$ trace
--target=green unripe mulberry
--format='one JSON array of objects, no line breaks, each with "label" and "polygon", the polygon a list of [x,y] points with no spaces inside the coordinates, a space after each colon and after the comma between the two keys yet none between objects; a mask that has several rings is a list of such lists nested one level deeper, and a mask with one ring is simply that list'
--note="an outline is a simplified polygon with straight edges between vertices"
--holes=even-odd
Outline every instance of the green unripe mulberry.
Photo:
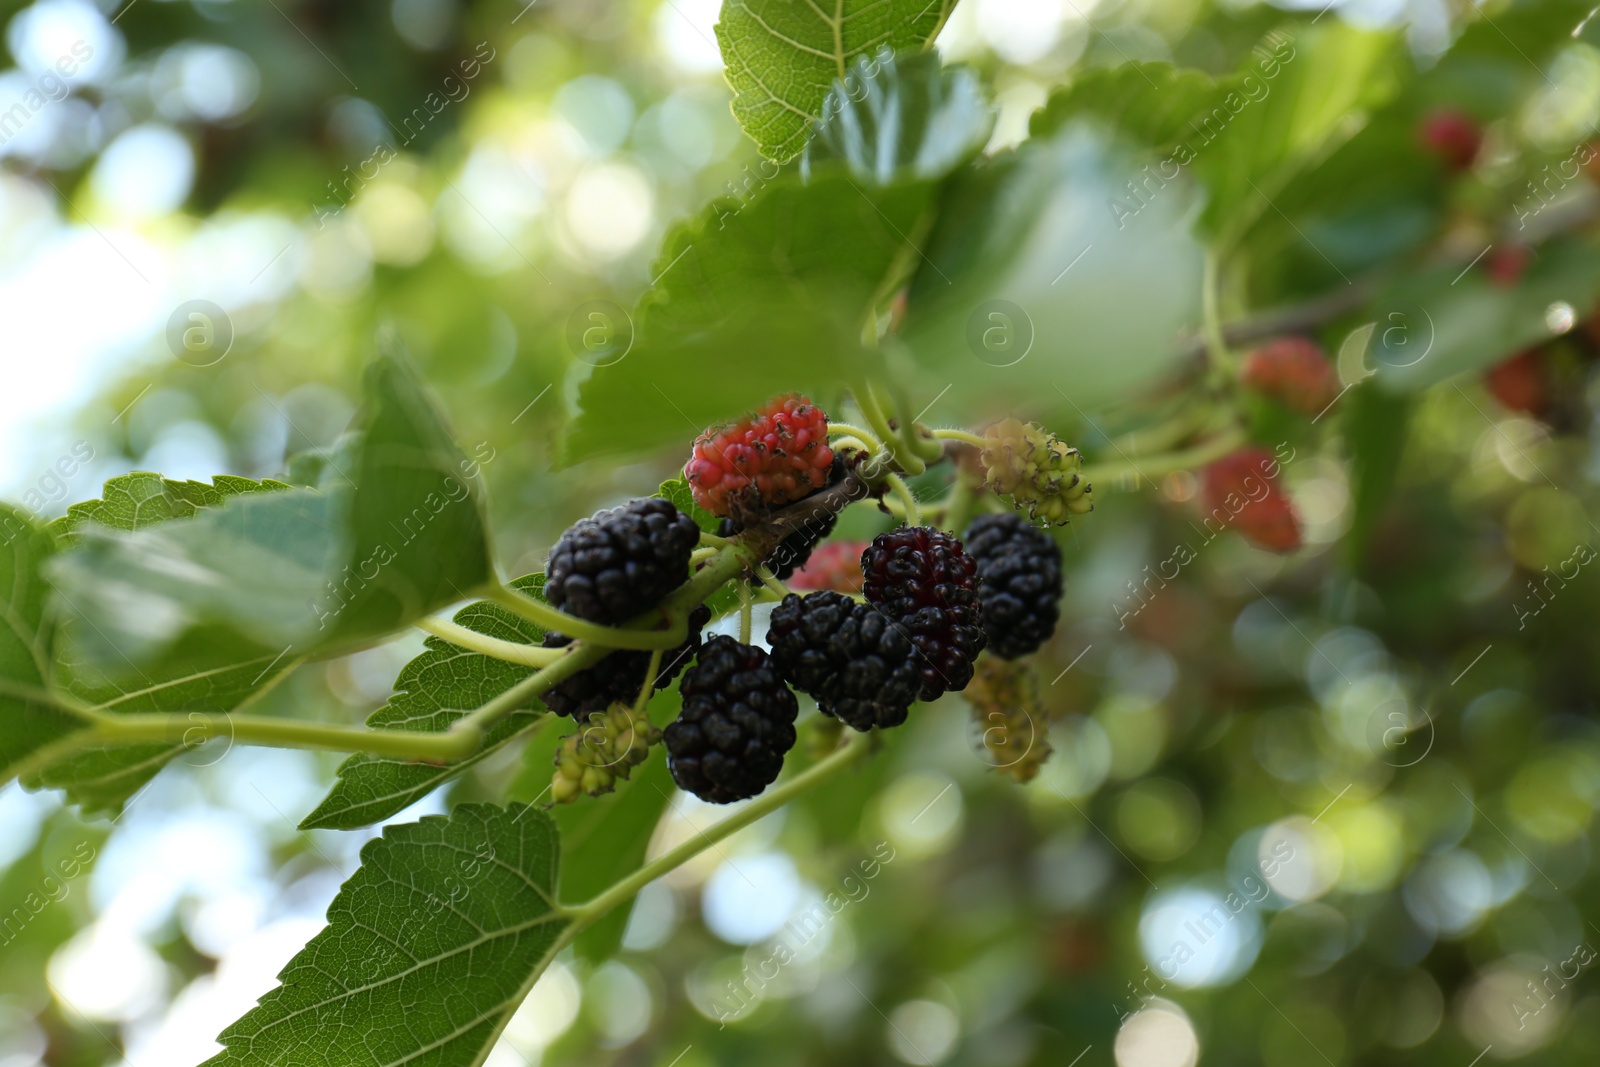
[{"label": "green unripe mulberry", "polygon": [[1072,516],[1093,511],[1092,488],[1080,473],[1081,454],[1037,425],[1024,424],[1012,417],[990,427],[983,433],[988,444],[981,456],[988,488],[998,494],[1011,497],[1018,510],[1025,507],[1033,521],[1052,526],[1066,525]]},{"label": "green unripe mulberry", "polygon": [[632,769],[647,758],[650,746],[660,742],[661,732],[644,715],[623,704],[614,704],[607,711],[591,713],[584,729],[563,739],[554,759],[556,769],[552,778],[551,795],[556,803],[571,803],[581,795],[596,796],[614,791],[616,779],[627,780]]}]

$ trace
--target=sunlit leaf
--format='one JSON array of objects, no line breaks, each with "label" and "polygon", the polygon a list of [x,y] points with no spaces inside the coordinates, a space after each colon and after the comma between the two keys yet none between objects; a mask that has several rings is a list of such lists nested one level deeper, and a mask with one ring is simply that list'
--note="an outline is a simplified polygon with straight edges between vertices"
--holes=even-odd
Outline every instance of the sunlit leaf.
[{"label": "sunlit leaf", "polygon": [[828,0],[821,3],[784,0],[724,0],[716,33],[734,95],[732,109],[741,126],[767,157],[782,163],[800,153],[834,81],[844,81],[853,61],[886,48],[897,50],[929,47],[955,6],[956,0]]},{"label": "sunlit leaf", "polygon": [[884,51],[856,59],[846,81],[835,83],[824,102],[816,132],[802,156],[803,173],[827,158],[842,160],[854,177],[873,184],[886,185],[908,180],[937,180],[971,159],[987,141],[995,117],[987,94],[973,69],[962,67],[944,69],[935,53],[899,55]]},{"label": "sunlit leaf", "polygon": [[95,524],[116,530],[135,531],[170,519],[192,517],[200,508],[218,506],[230,497],[244,493],[267,492],[290,488],[286,483],[269,479],[259,481],[228,475],[216,475],[210,484],[197,481],[175,481],[150,472],[134,472],[107,480],[103,487],[101,498],[71,505],[66,515],[51,523],[51,529],[63,543],[71,543],[85,524]]},{"label": "sunlit leaf", "polygon": [[[372,639],[479,588],[489,576],[487,538],[478,491],[434,401],[403,359],[388,353],[377,358],[367,374],[365,404],[355,423],[354,445],[321,489],[263,487],[255,483],[191,488],[142,475],[99,506],[82,509],[70,528],[76,544],[55,565],[62,601],[74,620],[73,646],[93,668],[111,677],[150,680],[148,666],[169,658],[213,670],[259,659],[324,654]],[[90,520],[117,519],[122,525],[109,528]]]},{"label": "sunlit leaf", "polygon": [[481,1063],[507,1021],[559,947],[569,920],[554,905],[559,857],[558,831],[546,812],[523,806],[463,805],[450,814],[392,827],[362,849],[362,864],[329,906],[328,925],[279,973],[281,984],[218,1037],[226,1050],[206,1062],[211,1067],[305,1064],[351,1067],[473,1067]]},{"label": "sunlit leaf", "polygon": [[339,524],[349,538],[345,566],[332,574],[333,595],[320,597],[320,610],[336,612],[337,623],[321,643],[337,645],[388,632],[439,606],[462,599],[492,576],[481,494],[468,472],[475,469],[459,448],[438,403],[405,358],[386,352],[370,364],[364,384],[364,405],[351,428],[360,436],[355,468],[341,472],[354,480],[354,489],[345,499]]},{"label": "sunlit leaf", "polygon": [[779,176],[745,201],[722,199],[668,236],[654,271],[659,280],[640,305],[634,349],[616,364],[596,368],[579,389],[581,411],[568,436],[568,459],[577,460],[677,443],[687,459],[688,443],[707,425],[736,416],[772,394],[800,390],[825,405],[845,381],[880,366],[878,354],[861,343],[865,323],[894,268],[916,255],[915,234],[933,195],[927,183],[868,189],[847,174],[831,167],[805,182],[792,173]]},{"label": "sunlit leaf", "polygon": [[940,211],[911,289],[903,346],[907,359],[893,368],[912,389],[911,411],[933,403],[927,418],[947,422],[991,416],[996,410],[1076,405],[1082,411],[1127,396],[1175,364],[1178,338],[1196,322],[1202,250],[1190,229],[1196,189],[1184,179],[1166,183],[1136,211],[1118,212],[1116,200],[1149,162],[1142,146],[1125,144],[1109,135],[1097,121],[1079,118],[1009,154],[958,174],[941,196]]},{"label": "sunlit leaf", "polygon": [[83,721],[59,705],[49,692],[53,676],[55,625],[48,612],[48,590],[43,573],[43,562],[56,550],[51,536],[19,510],[0,503],[0,631],[0,781],[9,781],[18,763],[45,746],[83,727]]},{"label": "sunlit leaf", "polygon": [[[262,649],[237,637],[213,633],[200,640],[181,641],[159,659],[136,667],[117,656],[108,672],[82,653],[82,644],[65,649],[55,680],[60,687],[95,710],[111,713],[225,712],[262,698],[299,659]],[[153,473],[137,472],[107,480],[100,499],[75,505],[51,526],[59,538],[72,545],[103,530],[145,531],[171,520],[193,518],[203,509],[214,509],[234,496],[270,494],[289,488],[283,483],[218,475],[212,482],[174,481]],[[30,785],[65,789],[69,799],[87,812],[116,811],[170,761],[185,752],[182,742],[83,747],[38,769],[27,781]],[[105,637],[90,627],[77,635],[92,642]],[[67,605],[75,610],[80,598],[70,595]],[[216,758],[212,753],[196,755],[198,762]]]}]

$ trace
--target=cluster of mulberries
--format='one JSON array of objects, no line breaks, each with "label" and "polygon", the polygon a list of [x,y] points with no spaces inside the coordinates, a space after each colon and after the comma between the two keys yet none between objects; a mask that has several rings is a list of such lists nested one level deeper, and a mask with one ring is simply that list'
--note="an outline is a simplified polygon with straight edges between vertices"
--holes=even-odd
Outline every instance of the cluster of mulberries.
[{"label": "cluster of mulberries", "polygon": [[[702,605],[689,616],[685,641],[660,655],[653,685],[661,689],[680,675],[681,713],[660,733],[636,707],[654,657],[646,651],[621,650],[547,688],[543,699],[550,709],[589,725],[561,743],[552,790],[559,802],[611,790],[657,739],[665,742],[671,775],[681,788],[715,804],[755,797],[774,781],[796,740],[797,690],[812,696],[825,716],[859,732],[894,727],[906,721],[911,704],[968,688],[986,646],[1006,660],[1035,651],[1054,632],[1062,588],[1059,551],[1051,537],[1017,515],[985,515],[974,521],[963,540],[930,526],[899,528],[862,542],[819,543],[833,531],[835,516],[820,510],[815,522],[791,530],[762,560],[777,576],[811,592],[787,595],[771,614],[766,650],[723,636],[701,638],[711,612]],[[551,553],[544,592],[551,605],[588,621],[615,626],[645,615],[688,578],[701,527],[668,500],[652,497],[600,513],[569,528]],[[827,446],[827,417],[801,396],[781,397],[738,423],[702,434],[685,469],[697,506],[723,518],[718,534],[731,537],[768,519],[773,510],[839,483],[848,470]],[[996,444],[984,454],[991,484],[1047,523],[1089,510],[1087,483],[1077,474],[1078,454],[1041,430],[1010,421],[989,434]],[[1005,701],[1002,667],[985,668],[973,697],[991,706]],[[542,639],[547,648],[565,647],[572,638],[552,631]]]}]

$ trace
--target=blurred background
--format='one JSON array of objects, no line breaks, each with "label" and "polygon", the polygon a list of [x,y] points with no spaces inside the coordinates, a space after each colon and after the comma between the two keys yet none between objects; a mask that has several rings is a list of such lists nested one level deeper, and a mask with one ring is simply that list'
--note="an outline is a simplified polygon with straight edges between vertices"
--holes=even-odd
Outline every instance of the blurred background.
[{"label": "blurred background", "polygon": [[[1095,516],[1064,533],[1069,587],[1063,625],[1040,667],[1054,756],[1025,787],[997,773],[959,696],[921,709],[863,774],[756,824],[641,894],[615,959],[557,961],[518,1014],[489,1064],[933,1064],[1158,1067],[1234,1064],[1593,1064],[1600,1053],[1594,812],[1600,803],[1598,569],[1571,562],[1594,534],[1593,376],[1573,388],[1562,432],[1466,383],[1418,399],[1396,493],[1353,561],[1342,549],[1360,510],[1339,440],[1306,441],[1287,472],[1309,547],[1288,561],[1227,536],[1199,545],[1194,478],[1180,474],[1141,496],[1106,493]],[[551,469],[582,376],[564,338],[575,310],[597,299],[631,307],[669,225],[749,183],[759,158],[730,115],[710,0],[372,0],[42,0],[2,5],[7,67],[0,80],[0,495],[48,518],[130,469],[183,478],[280,473],[287,455],[332,443],[352,415],[354,388],[378,323],[394,321],[485,471],[502,564],[514,575],[539,569],[553,539],[579,515],[651,489],[684,455]],[[370,832],[295,831],[330,783],[336,758],[245,748],[195,751],[163,772],[114,819],[82,820],[53,794],[0,790],[0,918],[29,899],[49,902],[0,934],[0,1067],[190,1067],[312,935]],[[1196,0],[964,0],[938,42],[942,54],[980,69],[999,105],[990,151],[1019,142],[1050,89],[1090,67],[1154,58],[1225,72],[1290,11],[1400,32],[1418,69],[1431,66],[1472,14],[1442,0],[1209,4]],[[352,723],[383,702],[420,636],[298,671],[265,705]],[[550,748],[503,754],[396,819],[407,822],[465,799],[538,796]],[[1513,43],[1474,67],[1509,113],[1500,150],[1543,121],[1538,68],[1522,70]],[[660,850],[718,813],[681,796],[655,832]],[[1578,59],[1575,85],[1580,129],[1600,114],[1600,59]],[[1197,559],[1157,588],[1147,577],[1187,542]],[[794,961],[766,966],[785,937]]]}]

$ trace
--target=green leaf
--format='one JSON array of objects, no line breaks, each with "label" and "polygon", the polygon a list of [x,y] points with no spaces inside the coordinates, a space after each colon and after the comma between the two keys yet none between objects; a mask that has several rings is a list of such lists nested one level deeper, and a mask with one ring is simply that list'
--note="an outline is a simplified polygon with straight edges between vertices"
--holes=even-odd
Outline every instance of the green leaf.
[{"label": "green leaf", "polygon": [[746,202],[722,199],[669,235],[654,271],[660,280],[640,304],[637,341],[626,358],[595,370],[579,389],[581,412],[568,433],[567,458],[573,461],[676,443],[687,457],[689,441],[707,425],[724,420],[779,392],[802,391],[825,406],[847,378],[869,374],[880,365],[879,353],[862,347],[862,328],[890,277],[916,260],[915,236],[932,200],[927,183],[868,190],[832,166],[805,183],[795,174],[781,175]]},{"label": "green leaf", "polygon": [[[427,650],[404,666],[396,680],[394,696],[367,718],[368,727],[442,733],[460,718],[528,677],[533,669],[465,650],[434,636],[426,640]],[[526,708],[507,717],[489,730],[483,749],[471,758],[446,765],[430,765],[362,754],[352,755],[341,764],[334,788],[301,824],[301,828],[355,829],[391,817],[473,765],[492,755],[537,721],[544,708],[535,700]],[[478,633],[503,640],[538,645],[544,634],[538,626],[491,602],[475,602],[457,612],[453,621]],[[534,573],[510,584],[541,600],[544,575]]]},{"label": "green leaf", "polygon": [[1377,322],[1369,357],[1377,372],[1377,383],[1393,391],[1415,392],[1464,372],[1479,371],[1553,335],[1547,317],[1562,304],[1581,313],[1600,297],[1600,249],[1590,239],[1573,237],[1547,242],[1513,287],[1491,283],[1481,262],[1464,270],[1459,263],[1418,270],[1393,282],[1364,312],[1364,319]]},{"label": "green leaf", "polygon": [[[488,550],[480,503],[467,472],[471,466],[456,448],[434,403],[401,356],[386,353],[369,368],[363,412],[330,465],[323,491],[220,475],[210,485],[139,473],[108,481],[102,500],[74,506],[57,527],[76,547],[56,558],[54,571],[69,627],[63,674],[68,690],[101,710],[125,712],[232,711],[258,698],[298,661],[370,640],[482,584],[488,572]],[[83,750],[40,771],[33,784],[62,787],[88,810],[115,809],[184,749],[183,744],[144,744]]]},{"label": "green leaf", "polygon": [[802,174],[825,159],[841,159],[856,178],[879,186],[909,180],[937,180],[972,159],[987,141],[995,119],[988,96],[975,72],[963,66],[944,70],[936,53],[897,55],[885,50],[856,59],[846,80],[834,84],[824,102],[815,134],[802,155]]},{"label": "green leaf", "polygon": [[696,521],[702,532],[716,536],[722,520],[703,509],[695,502],[691,488],[685,479],[681,477],[661,483],[655,497],[670,501],[681,511]]},{"label": "green leaf", "polygon": [[1484,119],[1499,117],[1524,100],[1528,91],[1540,91],[1552,86],[1546,65],[1557,50],[1571,48],[1576,41],[1592,47],[1600,46],[1600,25],[1594,18],[1593,4],[1587,0],[1516,0],[1496,7],[1492,15],[1470,20],[1426,80],[1429,99],[1462,107]]},{"label": "green leaf", "polygon": [[279,973],[281,984],[218,1037],[226,1050],[206,1062],[208,1067],[317,1064],[329,1067],[478,1067],[510,1018],[563,942],[569,919],[554,903],[559,843],[556,825],[545,812],[519,805],[508,808],[473,804],[411,824],[392,826],[362,849],[362,864],[329,906],[328,925]]},{"label": "green leaf", "polygon": [[[176,647],[160,660],[133,670],[106,672],[95,667],[71,640],[61,652],[57,685],[97,711],[119,713],[235,710],[260,697],[299,661],[291,657],[260,652],[253,644],[212,634],[204,647]],[[273,494],[288,488],[284,483],[218,475],[212,482],[174,481],[150,472],[135,472],[106,481],[101,499],[74,505],[50,527],[64,543],[76,544],[105,530],[141,531],[175,519],[192,518],[204,509],[215,509],[231,497],[249,494]],[[83,748],[38,770],[27,779],[30,786],[60,788],[87,813],[115,811],[186,747],[182,744],[145,744]],[[104,637],[89,629],[91,640]]]},{"label": "green leaf", "polygon": [[733,92],[732,112],[766,157],[783,163],[801,152],[833,83],[845,80],[852,61],[885,48],[895,51],[929,47],[954,8],[956,0],[833,0],[831,14],[813,0],[725,0],[715,30]]},{"label": "green leaf", "polygon": [[53,573],[71,617],[74,649],[92,666],[118,679],[149,677],[144,667],[165,658],[193,658],[217,669],[239,661],[219,654],[224,648],[249,658],[312,645],[318,619],[313,607],[345,555],[338,529],[336,494],[303,489],[235,496],[186,518],[126,532],[86,525],[78,530],[76,547],[57,558]]},{"label": "green leaf", "polygon": [[361,435],[352,493],[346,498],[340,525],[351,540],[344,568],[332,576],[340,591],[322,601],[322,609],[336,611],[338,622],[323,644],[355,643],[391,631],[440,606],[463,598],[491,578],[492,566],[481,495],[467,471],[475,469],[456,444],[444,415],[408,361],[392,351],[380,355],[368,368],[364,386],[365,405],[352,426]]},{"label": "green leaf", "polygon": [[1098,120],[1126,140],[1144,143],[1153,149],[1167,149],[1192,131],[1191,122],[1208,109],[1216,93],[1216,80],[1201,71],[1177,68],[1167,62],[1130,62],[1107,68],[1096,68],[1082,73],[1070,85],[1053,93],[1043,107],[1030,116],[1029,135],[1038,139],[1051,136],[1072,121],[1085,118]]},{"label": "green leaf", "polygon": [[1273,199],[1273,206],[1258,217],[1236,252],[1239,262],[1251,265],[1248,296],[1252,306],[1274,306],[1311,298],[1417,250],[1437,234],[1440,221],[1448,213],[1450,175],[1422,147],[1416,133],[1415,102],[1407,95],[1379,112],[1356,134],[1315,165],[1296,173]]},{"label": "green leaf", "polygon": [[283,461],[283,479],[291,485],[320,486],[333,470],[327,454],[319,448],[308,448]]},{"label": "green leaf", "polygon": [[56,550],[51,534],[37,526],[25,512],[0,503],[0,782],[9,781],[21,760],[84,726],[83,720],[61,706],[51,695],[56,628],[47,610],[48,591],[42,571],[44,561]]},{"label": "green leaf", "polygon": [[[655,754],[612,794],[597,798],[586,797],[573,805],[558,805],[554,813],[562,835],[563,876],[561,881],[562,899],[581,901],[590,899],[643,865],[655,829],[675,789],[664,752]],[[632,911],[632,900],[608,912],[582,931],[574,941],[574,951],[582,958],[598,961],[614,956],[619,949]]]},{"label": "green leaf", "polygon": [[1197,323],[1202,251],[1190,230],[1197,190],[1182,180],[1165,184],[1137,212],[1118,215],[1113,202],[1149,162],[1146,148],[1116,140],[1097,120],[1079,118],[1013,152],[957,173],[946,186],[923,262],[912,284],[901,347],[908,352],[904,368],[891,364],[896,380],[913,384],[910,411],[933,403],[926,417],[944,426],[993,417],[995,411],[1061,409],[1072,419],[1108,402],[1122,400],[1173,366],[1178,355],[1175,340]]},{"label": "green leaf", "polygon": [[286,483],[269,479],[258,481],[230,475],[216,475],[210,484],[197,481],[173,481],[151,472],[134,472],[107,480],[103,487],[101,499],[72,504],[66,514],[52,523],[50,528],[63,544],[72,544],[85,524],[97,524],[114,530],[133,531],[172,519],[193,517],[200,508],[218,506],[229,497],[247,493],[270,492],[290,488]]},{"label": "green leaf", "polygon": [[143,743],[123,746],[98,746],[77,751],[24,778],[24,784],[30,788],[58,788],[65,791],[70,802],[78,806],[85,815],[100,813],[114,814],[162,769],[185,750],[182,744]]},{"label": "green leaf", "polygon": [[[146,477],[109,495],[103,506],[83,509],[72,528],[77,546],[57,559],[55,575],[71,617],[73,645],[89,666],[120,682],[160,680],[164,666],[152,675],[148,665],[176,661],[186,670],[215,670],[277,656],[324,654],[362,644],[481,587],[490,575],[487,535],[469,461],[457,449],[432,399],[401,356],[380,354],[369,369],[352,447],[344,450],[325,489],[283,488],[264,493],[218,479],[213,488]],[[87,520],[100,517],[119,521],[112,529]]]},{"label": "green leaf", "polygon": [[1295,174],[1318,161],[1360,128],[1364,113],[1390,100],[1398,86],[1404,51],[1399,35],[1361,31],[1332,19],[1319,25],[1272,33],[1253,51],[1243,70],[1220,85],[1210,107],[1192,122],[1193,134],[1183,142],[1210,194],[1202,222],[1213,233],[1241,227],[1250,220],[1274,213],[1271,202]]},{"label": "green leaf", "polygon": [[[82,671],[66,670],[66,689],[98,711],[116,713],[165,713],[189,711],[238,711],[261,699],[301,661],[287,656],[260,655],[216,668],[186,667],[181,659],[170,659],[146,669],[159,675],[148,683],[120,685]],[[80,806],[85,813],[115,812],[169,762],[191,747],[181,742],[99,746],[80,749],[67,757],[49,763],[27,781],[30,786],[65,789],[70,801]],[[199,748],[192,761],[205,766],[221,756]]]}]

